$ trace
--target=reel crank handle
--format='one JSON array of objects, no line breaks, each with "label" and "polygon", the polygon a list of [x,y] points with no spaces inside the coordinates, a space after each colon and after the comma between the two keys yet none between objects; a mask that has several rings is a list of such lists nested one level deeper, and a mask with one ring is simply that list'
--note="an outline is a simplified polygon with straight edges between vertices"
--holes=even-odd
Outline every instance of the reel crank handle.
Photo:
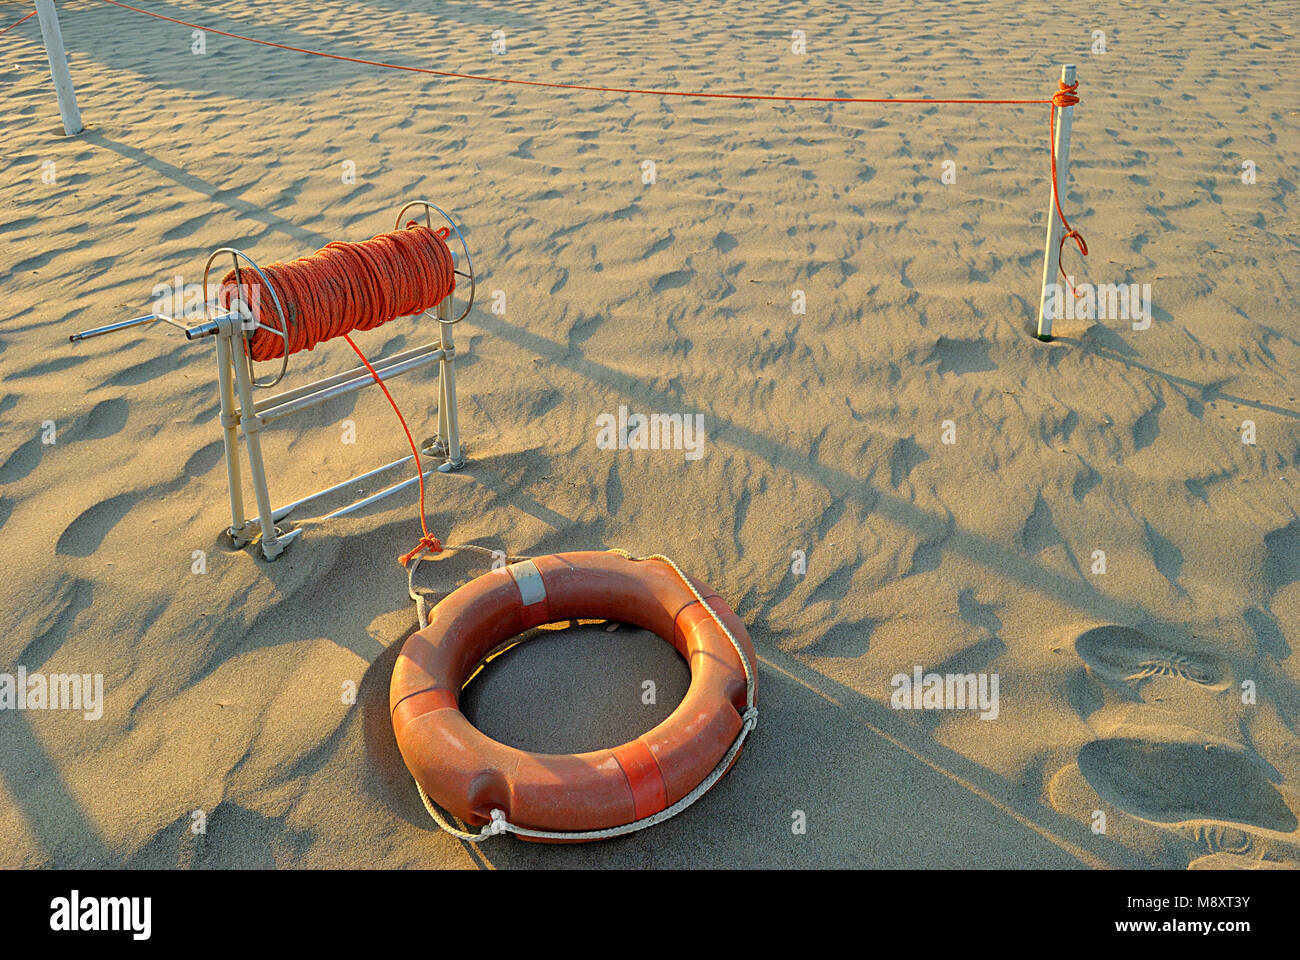
[{"label": "reel crank handle", "polygon": [[75,343],[107,334],[114,333],[162,321],[185,332],[188,341],[218,334],[222,330],[218,321],[212,320],[189,327],[171,317],[161,314],[151,314],[83,331],[69,336],[69,341]]}]

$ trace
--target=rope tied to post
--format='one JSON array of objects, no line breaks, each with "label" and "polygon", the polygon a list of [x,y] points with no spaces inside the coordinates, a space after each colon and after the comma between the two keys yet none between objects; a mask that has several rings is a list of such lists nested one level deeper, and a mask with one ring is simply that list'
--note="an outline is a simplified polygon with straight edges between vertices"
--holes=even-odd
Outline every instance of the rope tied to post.
[{"label": "rope tied to post", "polygon": [[1078,81],[1072,84],[1066,84],[1063,80],[1059,84],[1059,89],[1052,97],[1052,104],[1056,107],[1062,107],[1073,106],[1081,101],[1077,94]]},{"label": "rope tied to post", "polygon": [[1056,211],[1064,228],[1058,247],[1058,270],[1070,289],[1072,295],[1076,293],[1065,272],[1061,259],[1065,242],[1071,238],[1075,241],[1081,255],[1088,256],[1088,247],[1081,233],[1070,225],[1063,212],[1058,191],[1057,164],[1055,137],[1055,117],[1058,108],[1070,107],[1080,102],[1077,92],[1078,80],[1071,85],[1060,80],[1059,88],[1050,101],[1049,116],[1049,147],[1051,154],[1051,170],[1052,196]]}]

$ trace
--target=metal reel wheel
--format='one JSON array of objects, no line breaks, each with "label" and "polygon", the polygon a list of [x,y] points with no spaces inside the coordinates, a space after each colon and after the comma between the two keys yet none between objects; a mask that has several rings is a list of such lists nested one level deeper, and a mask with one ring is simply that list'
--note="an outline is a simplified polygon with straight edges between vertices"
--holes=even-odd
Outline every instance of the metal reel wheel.
[{"label": "metal reel wheel", "polygon": [[[461,244],[468,273],[454,268],[455,275],[468,279],[471,284],[467,303],[460,315],[450,320],[433,317],[441,323],[452,324],[460,322],[468,315],[475,299],[476,281],[471,258],[466,241],[458,225],[448,213],[436,205],[424,200],[413,200],[406,203],[400,210],[397,216],[394,229],[401,229],[403,218],[408,210],[416,206],[424,206],[426,225],[432,231],[431,211],[436,211],[446,222],[455,233]],[[454,289],[451,295],[454,314],[454,300],[455,294]]]},{"label": "metal reel wheel", "polygon": [[253,376],[252,385],[259,388],[272,388],[282,380],[286,372],[289,353],[289,340],[287,332],[290,321],[273,284],[257,263],[242,251],[232,247],[222,247],[213,252],[206,263],[203,276],[204,304],[212,303],[208,295],[208,281],[211,268],[218,255],[227,253],[232,255],[237,288],[243,289],[240,262],[241,258],[256,272],[265,287],[270,293],[281,325],[279,329],[262,323],[258,318],[250,328],[245,316],[241,314],[240,328],[251,372],[253,362],[247,344],[251,330],[262,329],[278,335],[282,340],[284,349],[280,371],[270,381],[260,382]]}]

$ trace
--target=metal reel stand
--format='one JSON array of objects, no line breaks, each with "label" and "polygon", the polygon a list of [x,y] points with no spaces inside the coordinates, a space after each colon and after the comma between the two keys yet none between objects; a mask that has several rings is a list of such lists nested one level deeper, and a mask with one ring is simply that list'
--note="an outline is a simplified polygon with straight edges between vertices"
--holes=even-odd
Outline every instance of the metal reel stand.
[{"label": "metal reel stand", "polygon": [[[290,320],[270,279],[252,258],[234,247],[215,249],[205,265],[203,283],[205,308],[212,312],[208,291],[209,274],[216,259],[226,253],[232,257],[237,290],[244,290],[241,273],[246,266],[256,272],[272,300],[280,327],[267,326],[242,300],[232,300],[230,311],[192,326],[162,314],[153,314],[73,334],[72,342],[162,321],[183,330],[188,340],[216,337],[220,409],[232,520],[227,532],[237,547],[257,541],[266,560],[274,560],[301,532],[301,528],[283,531],[275,525],[303,505],[414,460],[411,454],[273,509],[259,434],[273,422],[376,383],[365,365],[257,400],[253,390],[274,388],[287,372]],[[457,471],[463,464],[456,400],[454,325],[464,319],[473,305],[476,283],[468,247],[458,225],[444,210],[422,199],[407,202],[399,211],[394,229],[401,229],[403,216],[413,207],[423,206],[426,226],[432,229],[432,212],[438,212],[459,240],[468,273],[458,269],[456,252],[452,252],[454,273],[470,282],[469,298],[463,310],[455,316],[454,291],[435,307],[439,339],[371,362],[374,370],[384,381],[435,362],[440,364],[437,434],[422,444],[422,451],[443,459],[436,467],[441,472]],[[247,342],[258,328],[282,337],[285,349],[280,369],[270,381],[257,380]],[[419,482],[412,476],[327,514],[321,520],[344,516]],[[245,512],[238,439],[242,432],[258,513],[249,519]],[[430,466],[422,475],[426,477],[436,468]]]}]

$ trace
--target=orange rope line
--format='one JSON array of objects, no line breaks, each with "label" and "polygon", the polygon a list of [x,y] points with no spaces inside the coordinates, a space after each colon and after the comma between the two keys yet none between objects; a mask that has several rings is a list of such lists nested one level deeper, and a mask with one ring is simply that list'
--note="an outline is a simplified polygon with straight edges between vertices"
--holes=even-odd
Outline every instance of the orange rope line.
[{"label": "orange rope line", "polygon": [[36,15],[37,11],[34,10],[14,23],[0,31],[0,35],[2,35],[13,29],[32,17]]},{"label": "orange rope line", "polygon": [[345,62],[450,78],[568,90],[707,99],[722,99],[789,102],[945,104],[984,104],[1039,105],[1051,104],[1054,100],[1032,99],[998,99],[870,98],[747,94],[743,93],[715,93],[634,88],[620,88],[518,79],[452,72],[345,56],[258,39],[206,27],[139,8],[117,0],[102,0],[109,4],[151,17],[208,32],[261,45]]},{"label": "orange rope line", "polygon": [[227,37],[274,48],[351,63],[457,79],[568,90],[700,99],[721,99],[755,101],[892,104],[1025,105],[1049,105],[1049,150],[1051,158],[1052,192],[1054,205],[1065,229],[1058,250],[1058,267],[1065,240],[1074,239],[1084,257],[1088,251],[1082,235],[1071,227],[1062,210],[1056,184],[1055,111],[1078,103],[1077,82],[1072,85],[1060,84],[1060,89],[1049,99],[993,99],[822,97],[736,93],[717,93],[595,86],[498,77],[452,72],[345,56],[258,39],[215,29],[156,13],[116,0],[102,0],[112,5],[147,16]]}]

